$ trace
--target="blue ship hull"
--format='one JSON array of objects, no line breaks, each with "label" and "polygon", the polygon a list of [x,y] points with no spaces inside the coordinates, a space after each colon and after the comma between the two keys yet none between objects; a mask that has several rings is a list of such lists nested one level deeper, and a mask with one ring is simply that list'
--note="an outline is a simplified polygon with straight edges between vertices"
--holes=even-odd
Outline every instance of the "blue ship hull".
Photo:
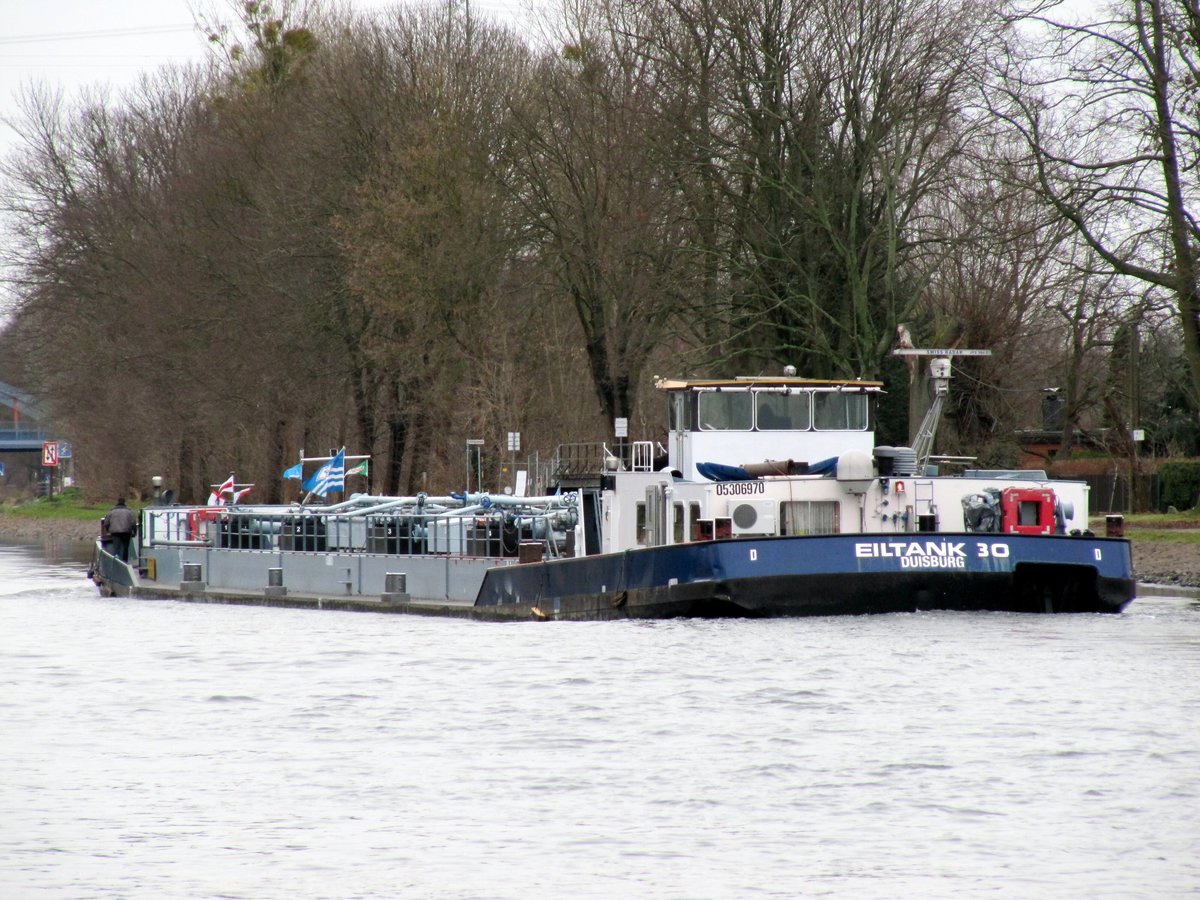
[{"label": "blue ship hull", "polygon": [[544,617],[569,619],[658,618],[681,616],[760,617],[865,614],[935,610],[1035,612],[1120,612],[1134,598],[1135,587],[1129,543],[1120,539],[979,534],[916,534],[900,536],[856,535],[742,539],[677,545],[488,570],[475,605],[499,615],[531,608]]}]

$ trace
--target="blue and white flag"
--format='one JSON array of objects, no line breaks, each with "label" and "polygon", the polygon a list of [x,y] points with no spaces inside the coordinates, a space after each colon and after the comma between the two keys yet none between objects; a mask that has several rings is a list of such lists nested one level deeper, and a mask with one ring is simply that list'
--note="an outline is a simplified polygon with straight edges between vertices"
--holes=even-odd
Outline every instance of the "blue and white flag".
[{"label": "blue and white flag", "polygon": [[344,491],[345,467],[345,448],[341,448],[337,455],[323,465],[307,480],[303,484],[303,488],[323,498],[329,491]]},{"label": "blue and white flag", "polygon": [[289,479],[302,480],[303,476],[302,471],[302,463],[299,463],[285,470],[282,474],[282,478],[285,480]]}]

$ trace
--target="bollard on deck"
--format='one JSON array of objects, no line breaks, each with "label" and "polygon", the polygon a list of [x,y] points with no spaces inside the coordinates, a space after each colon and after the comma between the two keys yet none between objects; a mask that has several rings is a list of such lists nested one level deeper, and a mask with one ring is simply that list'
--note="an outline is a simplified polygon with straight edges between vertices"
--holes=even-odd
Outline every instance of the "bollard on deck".
[{"label": "bollard on deck", "polygon": [[393,604],[408,603],[410,599],[407,589],[407,574],[390,572],[385,574],[385,589],[381,596],[381,601],[386,604]]},{"label": "bollard on deck", "polygon": [[203,580],[202,567],[201,563],[183,563],[182,581],[180,585],[181,592],[188,593],[202,593],[205,589],[206,585]]},{"label": "bollard on deck", "polygon": [[283,584],[283,571],[282,567],[272,567],[267,569],[268,583],[264,590],[264,596],[269,597],[282,597],[287,595],[287,589]]}]

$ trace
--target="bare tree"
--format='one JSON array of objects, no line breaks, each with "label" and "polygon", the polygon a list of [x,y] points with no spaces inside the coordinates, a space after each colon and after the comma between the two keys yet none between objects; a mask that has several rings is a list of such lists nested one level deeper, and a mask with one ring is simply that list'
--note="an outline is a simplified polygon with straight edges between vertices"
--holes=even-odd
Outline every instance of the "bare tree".
[{"label": "bare tree", "polygon": [[601,5],[573,5],[559,53],[544,53],[525,100],[516,108],[513,139],[503,163],[512,197],[520,210],[530,245],[536,252],[546,284],[571,303],[578,320],[591,380],[604,415],[609,419],[631,415],[648,360],[668,335],[690,283],[692,222],[680,193],[675,166],[662,152],[666,137],[654,112],[657,87],[647,55],[636,38],[607,28]]},{"label": "bare tree", "polygon": [[[488,328],[514,326],[522,317],[509,316],[499,322],[490,312],[501,304],[498,286],[505,281],[515,242],[502,191],[491,167],[505,129],[504,120],[528,53],[510,35],[451,3],[431,9],[400,11],[389,25],[363,31],[357,47],[347,48],[357,70],[372,73],[365,83],[335,77],[329,82],[351,130],[380,110],[387,116],[374,127],[369,163],[345,208],[332,220],[347,267],[346,283],[372,325],[360,337],[356,353],[381,376],[376,407],[388,434],[389,484],[412,487],[429,467],[429,455],[443,456],[443,444],[459,443],[472,418],[461,409],[448,416],[445,411],[478,372],[471,358],[488,351],[498,333]],[[373,104],[353,99],[350,94],[373,93]]]},{"label": "bare tree", "polygon": [[[282,455],[279,425],[303,406],[296,381],[314,386],[325,365],[309,306],[279,286],[280,227],[265,194],[262,161],[281,145],[288,117],[275,115],[274,98],[263,92],[246,94],[196,72],[167,72],[112,102],[101,96],[71,110],[44,94],[33,94],[25,120],[26,150],[12,172],[21,240],[18,245],[22,328],[37,341],[29,369],[64,423],[80,433],[79,445],[98,451],[80,459],[120,460],[120,469],[100,478],[120,488],[145,484],[149,470],[168,477],[184,499],[204,499],[212,479],[236,468],[275,489]],[[65,361],[51,369],[43,364],[51,358]]]},{"label": "bare tree", "polygon": [[[1028,147],[1043,197],[1115,272],[1139,280],[1171,297],[1177,314],[1184,354],[1191,369],[1190,388],[1192,408],[1200,411],[1200,286],[1196,262],[1200,236],[1195,218],[1198,196],[1193,174],[1200,159],[1200,133],[1195,116],[1197,76],[1200,72],[1200,13],[1190,0],[1130,0],[1110,6],[1108,15],[1071,19],[1060,3],[1039,3],[1026,8],[1018,18],[1025,42],[1002,59],[1002,78],[992,108],[1021,135]],[[1032,40],[1036,34],[1046,35],[1040,44]]]},{"label": "bare tree", "polygon": [[731,309],[722,326],[750,361],[788,357],[812,374],[877,375],[894,340],[898,323],[908,320],[931,273],[944,257],[948,237],[930,217],[929,199],[953,191],[954,164],[979,121],[969,113],[978,98],[981,74],[976,63],[994,42],[986,10],[977,4],[936,0],[866,4],[845,0],[817,2],[718,0],[695,4],[663,1],[650,41],[677,111],[682,165],[690,174],[688,195],[701,217],[719,217],[722,237],[710,236],[699,245],[705,253],[719,252]]}]

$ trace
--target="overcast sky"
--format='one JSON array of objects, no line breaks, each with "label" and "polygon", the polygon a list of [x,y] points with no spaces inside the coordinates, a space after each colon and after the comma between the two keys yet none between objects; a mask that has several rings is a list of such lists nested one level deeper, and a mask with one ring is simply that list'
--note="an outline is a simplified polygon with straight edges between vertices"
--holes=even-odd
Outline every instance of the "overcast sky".
[{"label": "overcast sky", "polygon": [[[0,120],[17,117],[16,95],[21,85],[36,80],[60,86],[71,95],[87,85],[109,85],[115,89],[131,84],[140,72],[164,65],[204,59],[208,51],[194,24],[196,10],[214,13],[228,22],[234,18],[233,0],[0,0]],[[471,0],[477,11],[517,25],[531,0]],[[342,0],[357,10],[372,11],[415,0]],[[7,154],[15,145],[15,133],[0,122],[0,152]],[[548,0],[532,0],[533,7],[545,6]]]}]

